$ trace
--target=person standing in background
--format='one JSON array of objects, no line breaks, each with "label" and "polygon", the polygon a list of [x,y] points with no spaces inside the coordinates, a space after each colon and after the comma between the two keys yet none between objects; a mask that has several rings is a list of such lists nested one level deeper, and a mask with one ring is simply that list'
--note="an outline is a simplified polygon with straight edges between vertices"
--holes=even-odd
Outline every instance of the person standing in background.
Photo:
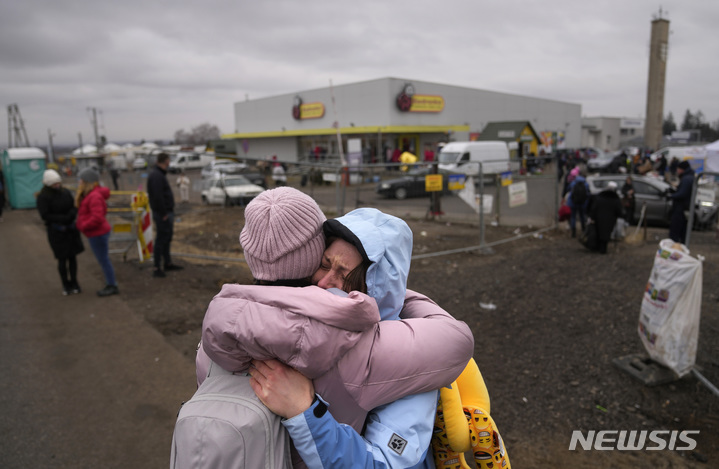
[{"label": "person standing in background", "polygon": [[631,176],[627,176],[626,180],[624,184],[621,189],[622,197],[622,202],[625,213],[625,218],[629,224],[634,224],[634,216],[636,200],[635,197],[635,190],[633,185],[633,181]]},{"label": "person standing in background", "polygon": [[618,218],[622,217],[623,211],[621,202],[617,192],[617,185],[614,181],[610,181],[605,189],[595,196],[590,197],[589,216],[596,224],[597,236],[597,249],[599,253],[606,254],[609,240],[614,229]]},{"label": "person standing in background", "polygon": [[112,162],[110,166],[110,174],[113,184],[114,190],[117,191],[119,190],[118,180],[119,178],[119,172],[117,168],[116,167],[116,163]]},{"label": "person standing in background", "polygon": [[685,243],[688,220],[686,212],[692,209],[691,197],[694,181],[694,172],[688,161],[683,161],[677,164],[676,172],[679,179],[679,184],[675,193],[668,195],[668,198],[672,200],[669,236],[674,242]]},{"label": "person standing in background", "polygon": [[180,191],[181,203],[189,203],[189,191],[191,182],[189,178],[185,173],[182,169],[177,179],[176,183]]},{"label": "person standing in background", "polygon": [[273,164],[272,165],[272,178],[274,182],[275,187],[285,186],[287,183],[287,179],[285,170],[281,163],[277,162],[277,157],[276,155],[272,157]]},{"label": "person standing in background", "polygon": [[118,294],[119,290],[116,282],[114,270],[109,257],[109,237],[112,229],[106,218],[107,208],[106,200],[110,197],[110,189],[99,185],[99,175],[97,171],[91,168],[86,168],[79,173],[79,180],[77,192],[75,198],[75,205],[78,210],[76,226],[87,238],[91,248],[98,262],[102,269],[106,285],[103,289],[96,291],[97,295],[103,297]]},{"label": "person standing in background", "polygon": [[[571,208],[570,223],[571,234],[574,239],[576,236],[576,218],[579,217],[582,231],[584,233],[586,226],[586,212],[589,202],[589,198],[590,192],[589,187],[586,181],[584,172],[577,170],[576,175],[568,187],[568,196],[567,205]],[[570,175],[574,172],[574,168],[570,173]]]},{"label": "person standing in background", "polygon": [[77,279],[77,261],[76,256],[85,250],[78,230],[75,225],[75,221],[77,214],[73,196],[69,190],[62,187],[61,177],[54,169],[47,169],[42,176],[43,186],[37,198],[37,209],[46,226],[49,244],[58,263],[58,269],[63,287],[63,295],[77,294],[81,292]]},{"label": "person standing in background", "polygon": [[156,229],[156,236],[154,248],[154,266],[153,277],[162,278],[166,276],[165,271],[180,270],[184,268],[172,263],[170,253],[174,221],[174,196],[167,178],[167,171],[170,161],[169,155],[163,152],[158,155],[155,167],[148,176],[147,187],[149,202],[152,212],[152,216]]}]

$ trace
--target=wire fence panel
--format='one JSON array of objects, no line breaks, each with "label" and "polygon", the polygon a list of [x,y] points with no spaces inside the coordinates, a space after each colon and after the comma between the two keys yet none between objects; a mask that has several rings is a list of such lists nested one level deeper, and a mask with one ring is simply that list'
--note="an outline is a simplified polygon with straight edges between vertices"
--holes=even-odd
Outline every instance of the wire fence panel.
[{"label": "wire fence panel", "polygon": [[[247,161],[248,169],[263,174],[266,188],[288,185],[299,189],[313,197],[328,212],[327,216],[340,216],[359,207],[373,207],[396,216],[432,219],[476,225],[481,245],[485,243],[484,232],[492,227],[518,226],[541,230],[556,226],[560,197],[556,173],[550,160],[534,160],[529,168],[517,160],[493,162],[469,163],[459,167],[444,168],[433,162],[365,164],[354,166],[342,166],[329,158],[323,162],[280,163],[275,161]],[[281,164],[284,176],[281,180],[273,177],[273,168]],[[490,168],[492,172],[485,174],[484,167]],[[498,241],[495,235],[492,242]]]}]

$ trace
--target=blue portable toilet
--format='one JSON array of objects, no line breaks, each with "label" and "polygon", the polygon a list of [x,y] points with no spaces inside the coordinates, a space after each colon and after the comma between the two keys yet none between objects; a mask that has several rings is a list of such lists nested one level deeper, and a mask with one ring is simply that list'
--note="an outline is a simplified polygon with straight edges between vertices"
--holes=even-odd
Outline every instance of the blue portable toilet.
[{"label": "blue portable toilet", "polygon": [[42,179],[45,168],[45,153],[37,148],[29,147],[27,148],[11,148],[4,150],[2,157],[2,164],[7,194],[9,199],[10,206],[14,209],[36,208],[36,193],[42,189]]}]

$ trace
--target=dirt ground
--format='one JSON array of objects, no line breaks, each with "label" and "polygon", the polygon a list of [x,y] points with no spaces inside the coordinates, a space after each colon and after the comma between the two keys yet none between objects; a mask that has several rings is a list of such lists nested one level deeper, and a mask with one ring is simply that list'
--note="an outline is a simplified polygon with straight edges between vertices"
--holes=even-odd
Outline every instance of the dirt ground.
[{"label": "dirt ground", "polygon": [[[413,262],[408,286],[429,296],[457,318],[468,323],[475,334],[475,356],[492,396],[492,414],[500,429],[515,468],[647,467],[719,467],[719,397],[691,376],[668,384],[648,387],[612,364],[612,359],[644,351],[637,333],[639,309],[659,240],[666,236],[667,228],[649,228],[647,241],[638,247],[618,242],[605,256],[588,252],[562,228],[492,246],[491,250],[420,258]],[[205,308],[224,282],[250,283],[252,279],[245,263],[210,258],[242,258],[238,238],[243,222],[243,210],[238,207],[211,209],[193,205],[178,217],[172,251],[201,257],[177,256],[176,261],[187,269],[169,273],[166,279],[152,279],[150,262],[141,264],[131,258],[116,268],[122,290],[135,292],[127,300],[178,349],[193,362]],[[694,233],[691,253],[704,255],[702,317],[697,363],[703,375],[716,386],[719,382],[719,245],[713,233]],[[568,451],[572,430],[700,430],[694,451]],[[414,255],[419,255],[479,245],[478,227],[438,221],[406,219],[414,233]],[[485,235],[488,244],[532,231],[530,227],[510,228],[494,227]]]}]

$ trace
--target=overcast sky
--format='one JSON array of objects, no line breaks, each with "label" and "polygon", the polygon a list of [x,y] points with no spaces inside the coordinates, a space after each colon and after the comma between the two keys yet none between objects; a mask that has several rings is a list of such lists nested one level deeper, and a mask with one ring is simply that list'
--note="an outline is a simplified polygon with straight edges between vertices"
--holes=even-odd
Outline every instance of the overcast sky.
[{"label": "overcast sky", "polygon": [[[189,129],[205,122],[218,126],[223,134],[234,131],[233,102],[324,87],[387,77],[396,77],[503,92],[582,104],[582,116],[643,117],[645,113],[651,19],[659,12],[660,3],[643,0],[578,1],[574,0],[436,1],[289,0],[285,1],[193,0],[183,2],[150,0],[0,0],[0,105],[18,104],[31,145],[47,146],[49,129],[53,129],[55,143],[74,144],[81,132],[84,143],[95,141],[88,108],[97,108],[100,131],[111,142],[171,139],[177,129]],[[686,110],[701,110],[709,123],[719,119],[719,4],[712,0],[665,0],[660,2],[671,29],[665,93],[665,115],[671,111],[679,124]],[[7,132],[0,132],[0,146],[7,146]]]}]

